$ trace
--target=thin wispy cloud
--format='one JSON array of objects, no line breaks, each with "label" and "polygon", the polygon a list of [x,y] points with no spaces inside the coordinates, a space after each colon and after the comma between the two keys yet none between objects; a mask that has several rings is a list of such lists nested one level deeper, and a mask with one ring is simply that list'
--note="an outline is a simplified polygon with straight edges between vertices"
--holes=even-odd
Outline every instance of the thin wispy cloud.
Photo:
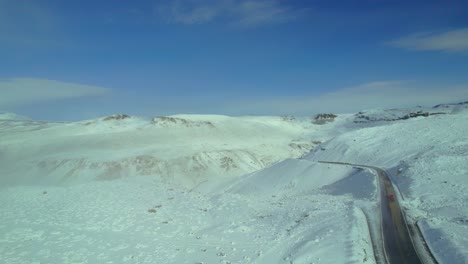
[{"label": "thin wispy cloud", "polygon": [[[14,106],[21,106],[12,111],[22,110],[18,113],[35,118],[37,116],[48,119],[57,120],[79,120],[108,115],[114,113],[123,113],[150,117],[157,115],[188,114],[260,115],[286,115],[309,116],[314,114],[326,112],[337,113],[355,113],[362,110],[422,106],[432,106],[442,103],[456,103],[468,100],[468,84],[462,84],[454,86],[430,86],[414,81],[383,81],[366,83],[361,85],[345,88],[315,96],[268,96],[234,95],[229,97],[216,95],[182,96],[162,96],[154,97],[148,94],[140,93],[120,93],[116,91],[108,96],[101,96],[108,94],[109,90],[103,88],[77,85],[72,85],[65,89],[61,90],[64,86],[60,83],[55,86],[47,85],[48,89],[21,88],[12,94],[5,93],[5,81],[0,81],[0,109],[11,111]],[[87,97],[78,104],[70,104],[64,100],[61,105],[53,104],[42,104],[40,109],[31,103],[47,102],[80,97]],[[90,97],[99,99],[99,103],[93,102]]]},{"label": "thin wispy cloud", "polygon": [[232,23],[239,25],[246,26],[257,25],[275,23],[279,23],[296,18],[302,11],[293,9],[289,7],[280,5],[277,1],[246,1],[241,3],[232,10],[236,15],[238,19]]},{"label": "thin wispy cloud", "polygon": [[[322,112],[350,113],[368,109],[381,108],[409,107],[418,105],[427,106],[431,106],[441,103],[460,102],[468,99],[468,84],[456,86],[438,87],[428,87],[421,83],[410,81],[380,81],[378,82],[372,82],[327,93],[317,96],[253,98],[245,101],[228,104],[225,109],[228,113],[235,114],[285,114],[304,115]],[[235,113],[237,105],[242,105],[242,112]]]},{"label": "thin wispy cloud", "polygon": [[93,86],[42,79],[20,78],[14,79],[0,79],[0,108],[7,109],[30,104],[74,98],[101,96],[110,92],[110,90],[105,88]]},{"label": "thin wispy cloud", "polygon": [[177,0],[170,3],[158,4],[155,6],[156,14],[163,18],[168,22],[190,25],[208,23],[216,21],[222,21],[231,25],[246,27],[256,26],[283,22],[294,19],[302,15],[306,11],[289,7],[283,2],[275,0],[262,0],[258,1],[248,0],[201,0],[197,1],[191,0]]},{"label": "thin wispy cloud", "polygon": [[412,50],[427,51],[439,51],[460,52],[464,52],[468,51],[468,28],[463,28],[440,33],[419,33],[408,36],[403,37],[399,39],[387,43],[395,47],[408,49]]},{"label": "thin wispy cloud", "polygon": [[269,96],[235,95],[229,96],[210,95],[188,96],[162,96],[155,98],[136,94],[130,96],[126,95],[112,112],[126,112],[140,114],[149,116],[154,115],[189,114],[208,114],[243,115],[289,115],[306,116],[324,112],[339,113],[356,113],[362,110],[422,106],[432,106],[442,103],[456,103],[468,100],[468,84],[452,85],[431,86],[421,82],[413,81],[395,80],[397,81],[379,81],[366,83],[314,96]]}]

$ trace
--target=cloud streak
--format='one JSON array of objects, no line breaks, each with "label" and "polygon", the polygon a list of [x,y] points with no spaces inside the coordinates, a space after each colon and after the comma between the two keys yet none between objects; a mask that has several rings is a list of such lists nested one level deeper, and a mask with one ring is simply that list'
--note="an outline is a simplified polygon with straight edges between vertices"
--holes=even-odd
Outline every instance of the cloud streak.
[{"label": "cloud streak", "polygon": [[113,110],[107,112],[125,113],[148,116],[179,114],[207,114],[242,115],[286,115],[307,116],[323,112],[342,113],[355,113],[362,110],[422,106],[432,106],[442,103],[456,103],[468,100],[468,84],[453,86],[430,86],[414,81],[378,81],[345,88],[315,96],[254,96],[247,94],[241,94],[228,96],[210,95],[188,96],[169,96],[155,97],[138,94],[127,96],[120,102],[112,102]]},{"label": "cloud streak", "polygon": [[426,51],[438,51],[461,52],[468,51],[468,28],[460,28],[462,29],[453,30],[436,34],[437,33],[419,33],[408,36],[403,37],[399,39],[389,42],[388,44],[395,47],[407,49],[411,50]]},{"label": "cloud streak", "polygon": [[62,82],[51,80],[24,78],[17,78],[13,79],[0,79],[0,108],[10,108],[44,102],[75,98],[101,96],[110,92],[110,90],[105,88],[93,86],[78,84]]},{"label": "cloud streak", "polygon": [[158,4],[155,7],[156,14],[168,22],[190,25],[210,23],[216,21],[222,21],[234,26],[249,27],[283,22],[294,19],[300,16],[306,10],[300,10],[287,6],[279,1],[275,0],[262,0],[258,1],[248,0],[200,0],[196,1],[192,0],[177,0],[170,3]]},{"label": "cloud streak", "polygon": [[366,109],[383,108],[408,107],[420,105],[427,106],[431,106],[441,103],[460,102],[468,99],[468,85],[463,85],[448,87],[425,87],[424,85],[409,81],[381,81],[379,82],[372,82],[353,87],[346,88],[316,96],[302,97],[279,97],[257,98],[248,101],[236,102],[226,105],[225,111],[231,114],[270,114],[277,115],[282,114],[305,115],[322,112],[347,113],[351,113]]},{"label": "cloud streak", "polygon": [[[108,115],[114,113],[124,113],[149,117],[157,115],[186,114],[260,115],[288,115],[307,116],[322,112],[343,113],[355,113],[361,110],[421,106],[431,106],[442,103],[456,103],[468,100],[468,84],[452,86],[430,86],[414,81],[387,81],[371,82],[326,93],[316,96],[268,96],[262,97],[243,94],[222,97],[215,95],[185,96],[153,96],[149,94],[138,94],[114,92],[108,96],[101,96],[108,94],[109,90],[104,88],[45,80],[27,79],[0,80],[0,108],[7,110],[22,110],[18,113],[40,119],[63,120],[77,120]],[[63,99],[74,98],[80,104],[71,104]],[[39,109],[34,103],[45,103]],[[79,97],[87,99],[78,101]]]}]

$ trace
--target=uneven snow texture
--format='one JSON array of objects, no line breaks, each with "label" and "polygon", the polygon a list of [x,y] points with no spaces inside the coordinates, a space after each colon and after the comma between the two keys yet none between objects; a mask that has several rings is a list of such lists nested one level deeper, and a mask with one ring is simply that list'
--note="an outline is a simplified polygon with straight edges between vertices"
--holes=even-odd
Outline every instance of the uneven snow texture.
[{"label": "uneven snow texture", "polygon": [[[9,263],[358,263],[364,260],[373,264],[372,250],[366,220],[358,206],[375,202],[376,190],[373,175],[363,176],[367,181],[368,198],[353,199],[353,192],[363,192],[358,185],[354,191],[334,183],[357,174],[354,168],[334,167],[304,160],[290,159],[302,155],[315,145],[339,132],[347,118],[337,118],[334,123],[316,126],[308,120],[274,117],[177,116],[155,118],[149,121],[123,115],[74,123],[54,123],[31,121],[6,121],[0,124],[1,178],[3,186],[0,191],[0,262]],[[256,173],[239,176],[264,168]]]},{"label": "uneven snow texture", "polygon": [[3,189],[0,193],[0,263],[214,263],[305,263],[357,263],[364,259],[371,258],[371,247],[363,218],[348,197],[324,195],[276,195],[261,196],[226,193],[214,196],[206,195],[142,176],[106,182],[95,182],[63,187],[25,187],[19,186]]},{"label": "uneven snow texture", "polygon": [[24,120],[0,120],[0,263],[375,263],[368,224],[375,231],[378,227],[378,193],[376,176],[368,171],[352,167],[317,163],[318,160],[338,161],[379,166],[386,169],[401,192],[402,202],[410,221],[418,225],[440,263],[467,263],[468,194],[468,113],[463,105],[443,105],[433,109],[447,114],[422,116],[394,121],[382,120],[390,115],[400,117],[421,109],[377,110],[365,112],[373,117],[358,123],[355,115],[339,115],[334,121],[321,125],[313,125],[310,119],[275,117],[239,117],[178,115],[147,120],[124,115],[119,115],[73,123],[55,123]]},{"label": "uneven snow texture", "polygon": [[51,184],[67,184],[85,182],[92,180],[108,180],[139,175],[155,175],[169,182],[175,182],[190,187],[212,178],[240,176],[266,167],[280,160],[302,156],[317,144],[311,141],[307,135],[313,126],[309,121],[285,120],[279,117],[246,117],[234,118],[223,116],[186,116],[158,117],[151,120],[145,120],[124,115],[116,115],[100,119],[73,123],[53,123],[33,121],[0,121],[0,171],[3,175],[0,179],[1,184],[28,184],[32,183]]},{"label": "uneven snow texture", "polygon": [[404,200],[403,204],[409,217],[424,227],[423,232],[439,263],[468,263],[468,197],[468,111],[462,111],[458,110],[451,114],[421,117],[369,128],[364,128],[345,133],[324,144],[304,158],[310,160],[341,161],[360,164],[367,164],[385,168],[389,171],[393,181],[398,187]]}]

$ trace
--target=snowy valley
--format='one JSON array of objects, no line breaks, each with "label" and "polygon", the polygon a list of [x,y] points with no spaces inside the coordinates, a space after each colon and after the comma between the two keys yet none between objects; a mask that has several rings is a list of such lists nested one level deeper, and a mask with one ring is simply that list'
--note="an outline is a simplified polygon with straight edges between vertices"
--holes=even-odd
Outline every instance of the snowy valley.
[{"label": "snowy valley", "polygon": [[385,169],[399,191],[398,197],[409,222],[418,227],[438,263],[468,263],[468,102],[406,109],[372,110],[357,113],[308,117],[235,117],[208,115],[180,115],[147,119],[124,115],[118,115],[77,122],[53,122],[32,120],[12,114],[0,114],[0,263],[375,263],[375,237],[378,232],[380,197],[377,177],[373,171],[356,167],[317,163],[320,161],[337,161],[376,166]]}]

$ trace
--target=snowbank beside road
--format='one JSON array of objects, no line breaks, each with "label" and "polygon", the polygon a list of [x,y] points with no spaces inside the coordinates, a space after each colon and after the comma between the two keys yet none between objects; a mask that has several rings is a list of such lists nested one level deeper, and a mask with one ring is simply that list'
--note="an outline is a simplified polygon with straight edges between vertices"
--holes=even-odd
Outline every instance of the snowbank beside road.
[{"label": "snowbank beside road", "polygon": [[376,127],[366,127],[342,134],[317,148],[304,158],[313,161],[323,160],[330,161],[340,161],[358,164],[367,164],[388,169],[393,182],[399,187],[404,199],[403,204],[409,216],[415,221],[420,220],[424,227],[423,232],[440,263],[466,263],[468,259],[468,241],[465,234],[467,229],[468,201],[466,197],[468,190],[468,133],[468,111],[464,110],[450,114],[422,117],[380,125]]}]

